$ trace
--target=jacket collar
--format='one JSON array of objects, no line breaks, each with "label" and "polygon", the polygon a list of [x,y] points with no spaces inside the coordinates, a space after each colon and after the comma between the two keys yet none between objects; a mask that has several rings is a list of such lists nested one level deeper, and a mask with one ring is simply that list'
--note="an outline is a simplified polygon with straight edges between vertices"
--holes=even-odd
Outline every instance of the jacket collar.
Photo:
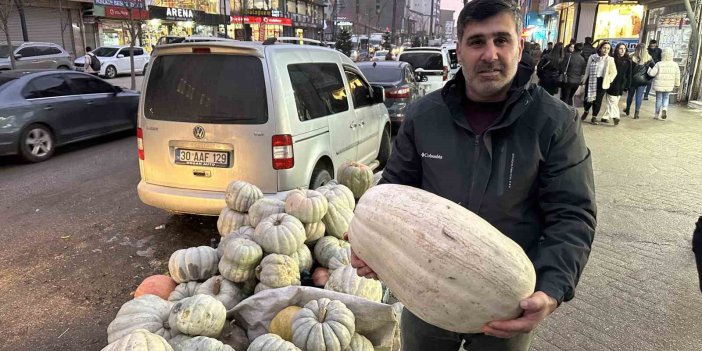
[{"label": "jacket collar", "polygon": [[[512,82],[507,94],[507,98],[501,114],[495,122],[487,129],[489,131],[506,127],[512,124],[521,117],[527,107],[533,100],[535,85],[530,83],[527,77],[531,78],[531,75],[520,74],[518,72]],[[461,67],[455,75],[453,79],[446,83],[441,92],[444,101],[448,107],[453,119],[455,123],[475,134],[466,119],[463,106],[467,98],[465,90],[465,80]],[[534,70],[519,64],[518,71],[529,70],[532,72]],[[524,105],[516,110],[515,105]]]}]

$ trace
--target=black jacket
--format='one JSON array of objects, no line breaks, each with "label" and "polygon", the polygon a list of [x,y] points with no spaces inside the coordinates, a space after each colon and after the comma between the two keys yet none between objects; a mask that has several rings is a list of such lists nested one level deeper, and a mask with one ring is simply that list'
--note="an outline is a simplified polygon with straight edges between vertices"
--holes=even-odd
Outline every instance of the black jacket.
[{"label": "black jacket", "polygon": [[606,92],[612,96],[621,96],[623,92],[627,91],[630,87],[631,81],[632,61],[629,59],[615,59],[615,63],[617,71],[617,74],[614,80],[611,82],[610,87]]},{"label": "black jacket", "polygon": [[649,54],[652,58],[654,62],[655,63],[660,62],[662,59],[662,49],[657,47],[656,49],[648,48],[647,50]]},{"label": "black jacket", "polygon": [[702,215],[698,220],[695,231],[694,230],[692,242],[693,251],[695,255],[698,274],[700,285],[700,289],[702,292]]},{"label": "black jacket", "polygon": [[393,150],[380,182],[409,185],[423,189],[460,204],[483,218],[520,245],[531,259],[537,272],[536,290],[543,291],[560,302],[570,300],[589,255],[596,225],[596,209],[592,165],[576,110],[549,95],[544,89],[533,85],[525,87],[521,81],[515,80],[501,116],[481,135],[474,134],[464,114],[465,84],[461,71],[443,89],[429,94],[409,106],[403,123],[395,140]]},{"label": "black jacket", "polygon": [[539,84],[555,85],[559,83],[559,74],[560,76],[559,68],[560,62],[551,59],[549,55],[544,55],[541,59],[537,66],[537,75],[539,78]]},{"label": "black jacket", "polygon": [[597,49],[591,44],[587,44],[587,43],[583,45],[582,54],[582,55],[586,62],[592,54],[596,53]]},{"label": "black jacket", "polygon": [[579,52],[576,52],[567,54],[561,62],[560,67],[560,73],[567,73],[568,84],[580,84],[583,76],[586,70],[586,61]]}]

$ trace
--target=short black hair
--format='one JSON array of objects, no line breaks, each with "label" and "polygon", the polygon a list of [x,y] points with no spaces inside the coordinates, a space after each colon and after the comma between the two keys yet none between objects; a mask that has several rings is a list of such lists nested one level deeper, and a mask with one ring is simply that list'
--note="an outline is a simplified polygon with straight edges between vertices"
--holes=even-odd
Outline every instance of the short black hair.
[{"label": "short black hair", "polygon": [[593,42],[593,38],[591,37],[585,37],[585,43],[588,44],[592,44]]},{"label": "short black hair", "polygon": [[582,51],[583,45],[583,43],[576,43],[574,47],[574,50],[577,51]]},{"label": "short black hair", "polygon": [[520,8],[516,3],[510,0],[474,0],[467,3],[461,11],[457,20],[457,33],[459,41],[462,40],[464,30],[466,25],[475,22],[480,22],[500,14],[505,13],[512,15],[516,24],[516,33],[519,38],[522,32],[523,22]]},{"label": "short black hair", "polygon": [[88,52],[92,51],[92,49],[89,45],[88,47],[87,45],[86,50]]},{"label": "short black hair", "polygon": [[649,44],[657,44],[657,40],[653,39],[651,40],[650,40]]}]

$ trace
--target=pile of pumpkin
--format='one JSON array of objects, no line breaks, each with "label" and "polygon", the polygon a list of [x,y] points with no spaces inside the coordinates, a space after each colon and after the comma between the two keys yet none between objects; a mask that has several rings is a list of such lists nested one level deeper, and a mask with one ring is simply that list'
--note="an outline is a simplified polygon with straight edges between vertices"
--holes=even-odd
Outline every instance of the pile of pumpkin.
[{"label": "pile of pumpkin", "polygon": [[[169,262],[169,276],[159,275],[146,278],[136,290],[134,299],[124,304],[108,327],[108,345],[104,350],[299,350],[374,350],[370,341],[355,331],[353,313],[340,301],[326,299],[312,300],[304,306],[289,306],[278,313],[268,328],[269,334],[262,335],[249,344],[246,334],[235,322],[227,322],[233,308],[247,297],[265,290],[304,284],[365,298],[379,303],[382,299],[383,287],[379,281],[357,276],[356,271],[350,264],[350,245],[343,237],[349,226],[357,200],[377,181],[369,167],[359,163],[348,162],[340,167],[336,180],[315,190],[299,189],[289,192],[284,200],[265,198],[257,186],[241,181],[233,181],[225,192],[226,207],[221,211],[217,224],[221,239],[217,248],[202,246],[178,250],[171,255]],[[333,330],[331,337],[321,330]]]}]

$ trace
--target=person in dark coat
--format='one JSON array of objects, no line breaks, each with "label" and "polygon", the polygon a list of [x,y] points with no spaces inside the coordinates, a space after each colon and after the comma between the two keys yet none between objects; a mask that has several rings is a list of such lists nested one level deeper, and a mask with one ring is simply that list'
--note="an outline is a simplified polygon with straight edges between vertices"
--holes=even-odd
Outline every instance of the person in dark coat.
[{"label": "person in dark coat", "polygon": [[[662,59],[662,49],[659,48],[656,40],[652,39],[649,43],[648,52],[652,59],[654,64],[660,62]],[[648,100],[649,95],[652,87],[652,81],[650,81],[646,87],[646,90],[644,94],[644,100]]]},{"label": "person in dark coat", "polygon": [[548,54],[542,56],[541,60],[537,66],[537,75],[539,79],[539,86],[543,87],[549,94],[554,95],[557,93],[560,85],[559,79],[560,73],[560,64],[563,57],[563,47],[562,43],[558,43]]},{"label": "person in dark coat", "polygon": [[702,292],[702,216],[700,216],[696,224],[696,228],[693,233],[692,244],[693,251],[695,255],[699,281],[700,283],[700,289]]},{"label": "person in dark coat", "polygon": [[583,46],[582,50],[582,54],[583,58],[587,61],[591,55],[596,53],[597,49],[593,46],[593,39],[590,37],[586,37]]},{"label": "person in dark coat", "polygon": [[552,42],[548,42],[547,44],[547,48],[543,50],[542,56],[544,56],[551,52],[552,51],[554,47],[554,43]]},{"label": "person in dark coat", "polygon": [[560,68],[560,72],[566,74],[566,82],[561,85],[561,100],[566,103],[572,106],[574,105],[573,98],[581,82],[586,69],[586,62],[582,55],[582,44],[578,43],[577,45],[569,44],[566,51],[566,54],[561,62]]},{"label": "person in dark coat", "polygon": [[620,43],[616,45],[614,52],[614,59],[617,73],[609,88],[606,90],[605,101],[605,111],[602,117],[602,122],[607,123],[611,117],[616,125],[620,122],[620,116],[619,101],[622,93],[628,90],[630,86],[632,63],[627,51],[626,44]]},{"label": "person in dark coat", "polygon": [[525,42],[517,73],[517,79],[522,82],[528,82],[531,78],[535,70],[536,64],[531,52],[533,49],[532,44],[528,42]]}]

